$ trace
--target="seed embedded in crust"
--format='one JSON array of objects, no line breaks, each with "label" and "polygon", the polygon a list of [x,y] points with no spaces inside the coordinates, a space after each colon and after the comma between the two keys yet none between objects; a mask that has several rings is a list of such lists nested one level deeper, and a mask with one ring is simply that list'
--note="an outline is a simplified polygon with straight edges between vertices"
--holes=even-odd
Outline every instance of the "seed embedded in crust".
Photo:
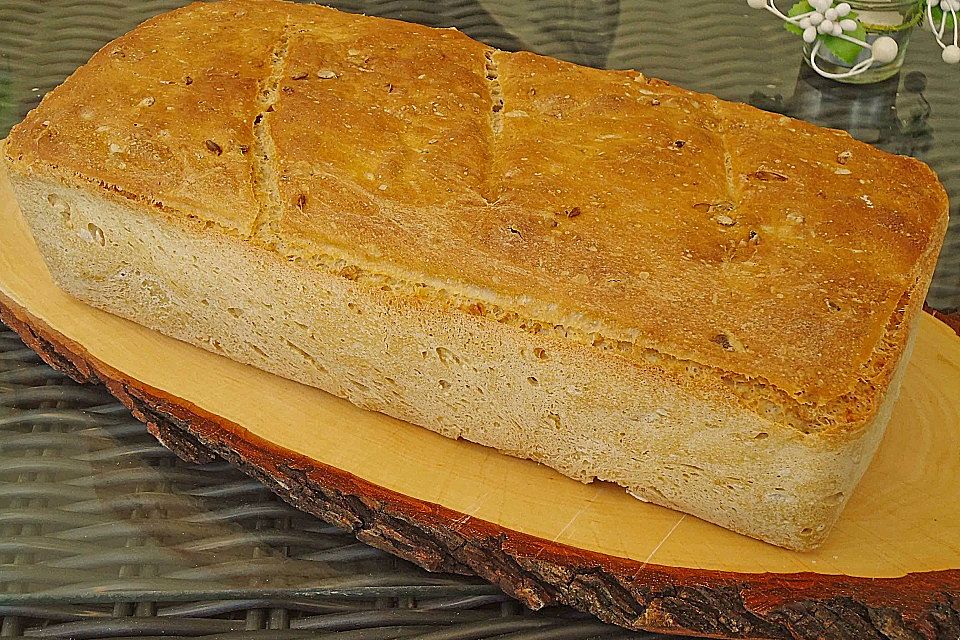
[{"label": "seed embedded in crust", "polygon": [[735,350],[729,339],[728,335],[720,333],[713,337],[711,341],[717,344],[722,348],[727,351],[733,351]]},{"label": "seed embedded in crust", "polygon": [[222,149],[219,144],[218,144],[212,140],[208,139],[205,142],[206,148],[213,153],[219,157],[222,153]]},{"label": "seed embedded in crust", "polygon": [[479,302],[474,302],[467,305],[465,310],[472,315],[480,316],[484,314],[485,308],[483,304]]},{"label": "seed embedded in crust", "polygon": [[701,202],[693,204],[692,207],[696,210],[703,213],[708,213],[721,212],[721,213],[733,211],[735,207],[732,203],[724,201],[720,201],[718,202]]},{"label": "seed embedded in crust", "polygon": [[785,181],[789,179],[786,175],[773,171],[761,169],[750,174],[751,177],[761,181]]},{"label": "seed embedded in crust", "polygon": [[339,275],[344,278],[349,280],[354,281],[358,279],[360,275],[360,271],[358,267],[354,265],[346,265],[339,271]]}]

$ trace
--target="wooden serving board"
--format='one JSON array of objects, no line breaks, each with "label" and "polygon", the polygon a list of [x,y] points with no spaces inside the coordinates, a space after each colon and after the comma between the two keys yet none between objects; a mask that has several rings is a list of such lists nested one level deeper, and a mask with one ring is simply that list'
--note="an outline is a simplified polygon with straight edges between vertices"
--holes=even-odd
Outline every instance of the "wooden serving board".
[{"label": "wooden serving board", "polygon": [[434,570],[479,574],[533,608],[563,602],[625,627],[728,638],[960,638],[960,338],[930,316],[922,318],[916,348],[895,414],[879,453],[824,547],[813,553],[792,552],[739,535],[697,519],[631,498],[619,487],[603,483],[579,484],[545,467],[466,442],[455,441],[377,413],[365,411],[331,395],[228,360],[89,307],[67,296],[54,285],[24,224],[5,177],[0,179],[0,317],[49,363],[83,382],[103,382],[166,445],[194,461],[220,455],[259,479],[295,506],[353,531],[359,539]]}]

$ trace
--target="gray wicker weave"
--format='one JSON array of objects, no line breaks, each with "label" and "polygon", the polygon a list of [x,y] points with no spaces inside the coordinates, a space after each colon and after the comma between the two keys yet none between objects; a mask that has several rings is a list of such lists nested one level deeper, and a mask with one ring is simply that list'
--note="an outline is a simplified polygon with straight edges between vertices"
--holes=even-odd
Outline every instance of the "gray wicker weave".
[{"label": "gray wicker weave", "polygon": [[530,613],[492,586],[472,578],[432,574],[358,542],[355,538],[286,505],[255,481],[224,464],[194,465],[181,461],[163,447],[102,388],[81,386],[48,367],[9,330],[0,331],[0,637],[34,636],[56,638],[140,637],[299,638],[338,632],[337,638],[428,638],[449,640],[498,636],[526,639],[645,637],[603,624],[567,608]]}]

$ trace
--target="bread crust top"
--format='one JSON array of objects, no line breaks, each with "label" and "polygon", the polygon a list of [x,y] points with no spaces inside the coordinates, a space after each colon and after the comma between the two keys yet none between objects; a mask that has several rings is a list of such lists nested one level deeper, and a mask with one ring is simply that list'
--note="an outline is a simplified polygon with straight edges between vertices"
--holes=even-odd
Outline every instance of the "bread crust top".
[{"label": "bread crust top", "polygon": [[227,0],[194,4],[150,20],[102,49],[12,130],[4,154],[14,171],[53,172],[59,179],[96,185],[111,196],[138,199],[172,221],[266,246],[289,260],[335,264],[348,278],[361,268],[417,295],[455,297],[460,308],[537,331],[550,329],[637,360],[656,353],[742,380],[770,386],[801,403],[827,404],[857,388],[906,294],[928,279],[947,225],[947,196],[933,172],[917,160],[885,153],[839,132],[671,86],[631,71],[600,71],[529,53],[498,52],[460,33],[273,0]]}]

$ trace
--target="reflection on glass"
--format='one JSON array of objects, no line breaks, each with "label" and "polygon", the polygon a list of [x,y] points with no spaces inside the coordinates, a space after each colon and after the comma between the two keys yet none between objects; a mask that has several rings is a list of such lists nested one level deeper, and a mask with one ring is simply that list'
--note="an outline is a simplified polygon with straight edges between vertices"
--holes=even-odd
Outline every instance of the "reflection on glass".
[{"label": "reflection on glass", "polygon": [[921,158],[933,147],[933,134],[928,122],[932,107],[925,97],[926,76],[917,70],[902,77],[898,74],[884,81],[868,85],[845,85],[822,78],[805,64],[800,70],[792,95],[786,99],[780,94],[770,95],[755,91],[748,100],[754,106],[811,122],[821,126],[845,130],[858,139],[893,153]]},{"label": "reflection on glass", "polygon": [[556,57],[579,64],[600,68],[605,68],[620,20],[621,9],[619,0],[541,0],[537,2],[516,2],[512,0],[474,0],[498,24],[504,25],[506,30],[521,44],[521,48]]}]

